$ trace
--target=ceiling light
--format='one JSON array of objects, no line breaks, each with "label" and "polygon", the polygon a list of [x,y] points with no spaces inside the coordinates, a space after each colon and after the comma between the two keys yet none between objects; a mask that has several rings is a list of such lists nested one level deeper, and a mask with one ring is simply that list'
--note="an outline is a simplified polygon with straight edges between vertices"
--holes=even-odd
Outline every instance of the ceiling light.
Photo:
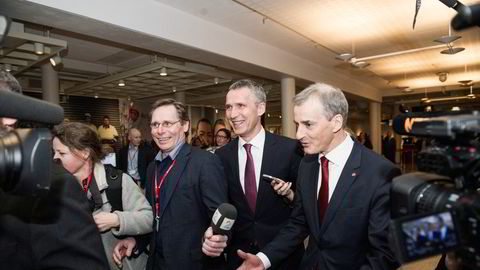
[{"label": "ceiling light", "polygon": [[55,57],[50,58],[50,62],[54,67],[60,65],[62,62],[62,58],[58,55],[53,56]]},{"label": "ceiling light", "polygon": [[118,85],[118,86],[122,87],[125,86],[125,81],[123,80],[119,80]]},{"label": "ceiling light", "polygon": [[352,53],[343,53],[334,58],[336,59],[339,60],[341,60],[347,62],[351,60],[354,56]]},{"label": "ceiling light", "polygon": [[7,63],[6,64],[5,62],[4,67],[7,72],[9,72],[13,69],[12,68],[11,64]]},{"label": "ceiling light", "polygon": [[99,98],[99,97],[98,93],[95,93],[94,96],[95,99]]},{"label": "ceiling light", "polygon": [[457,81],[459,82],[461,86],[469,86],[473,85],[472,80],[459,80],[461,81]]},{"label": "ceiling light", "polygon": [[451,109],[451,111],[460,111],[460,107],[456,106],[453,106]]},{"label": "ceiling light", "polygon": [[371,64],[364,61],[355,61],[357,62],[353,62],[352,65],[355,67],[360,68],[364,68],[369,66]]},{"label": "ceiling light", "polygon": [[447,36],[443,36],[439,38],[434,40],[434,42],[442,43],[443,44],[448,44],[461,38],[461,36],[453,36],[449,35]]},{"label": "ceiling light", "polygon": [[452,47],[448,47],[450,48],[443,50],[439,53],[444,54],[452,55],[460,52],[466,49],[462,47],[455,47],[457,48]]},{"label": "ceiling light", "polygon": [[267,117],[270,117],[270,114],[268,112]]},{"label": "ceiling light", "polygon": [[217,109],[215,109],[215,113],[218,114],[219,110]]},{"label": "ceiling light", "polygon": [[34,50],[35,54],[42,55],[44,52],[44,47],[43,43],[41,43],[35,42],[34,45]]},{"label": "ceiling light", "polygon": [[279,115],[280,120],[282,117],[282,115]]},{"label": "ceiling light", "polygon": [[173,85],[172,90],[175,94],[176,90],[177,90],[175,86],[174,87]]},{"label": "ceiling light", "polygon": [[470,85],[470,94],[467,95],[467,97],[471,99],[475,99],[476,97],[473,93],[473,85]]},{"label": "ceiling light", "polygon": [[167,71],[166,67],[162,67],[160,71],[160,76],[167,76],[168,74],[167,75]]},{"label": "ceiling light", "polygon": [[218,84],[219,82],[219,81],[218,77],[215,77],[214,80],[214,84]]}]

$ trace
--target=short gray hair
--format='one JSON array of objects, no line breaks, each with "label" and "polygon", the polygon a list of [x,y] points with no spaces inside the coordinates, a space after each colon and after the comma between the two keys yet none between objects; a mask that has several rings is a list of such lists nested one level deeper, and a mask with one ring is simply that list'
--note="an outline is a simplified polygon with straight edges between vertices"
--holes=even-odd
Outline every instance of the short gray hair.
[{"label": "short gray hair", "polygon": [[345,128],[347,122],[348,114],[348,103],[346,97],[340,89],[324,83],[316,83],[309,86],[294,97],[293,102],[295,107],[301,105],[309,99],[313,95],[317,98],[322,106],[324,112],[327,119],[331,120],[335,115],[340,114],[343,119],[342,128]]},{"label": "short gray hair", "polygon": [[11,91],[18,93],[22,93],[22,88],[19,83],[15,78],[14,76],[9,73],[9,72],[2,68],[0,68],[0,90],[4,90]]},{"label": "short gray hair", "polygon": [[256,82],[250,79],[243,79],[235,82],[229,87],[228,92],[245,87],[249,89],[255,96],[257,100],[257,101],[261,102],[266,103],[266,93],[262,86]]}]

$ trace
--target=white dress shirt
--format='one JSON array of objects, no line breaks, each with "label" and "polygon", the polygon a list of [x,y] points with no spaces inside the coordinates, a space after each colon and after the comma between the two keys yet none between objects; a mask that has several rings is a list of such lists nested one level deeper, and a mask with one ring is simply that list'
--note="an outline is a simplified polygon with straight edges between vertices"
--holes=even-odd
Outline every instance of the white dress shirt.
[{"label": "white dress shirt", "polygon": [[[329,202],[331,198],[339,179],[345,165],[352,151],[354,143],[348,133],[344,141],[337,146],[324,156],[328,159],[329,177],[328,178],[329,184]],[[265,254],[261,252],[256,254],[260,259],[267,270],[271,266],[271,262]],[[317,188],[317,198],[319,193],[322,181],[322,170],[320,158],[325,155],[319,154],[318,162],[320,163],[319,174]]]},{"label": "white dress shirt", "polygon": [[[354,142],[348,134],[347,135],[343,142],[341,143],[324,156],[328,159],[328,181],[329,193],[328,200],[330,201],[341,174],[346,163],[350,155],[353,148]],[[320,158],[325,155],[320,154],[318,160],[320,164],[319,174],[317,186],[317,199],[321,188],[322,178],[322,170]]]},{"label": "white dress shirt", "polygon": [[247,142],[240,137],[239,136],[238,149],[239,171],[240,183],[244,192],[245,192],[245,187],[244,183],[245,177],[245,169],[246,165],[247,157],[246,149],[244,148],[244,144],[248,143],[252,145],[251,150],[252,155],[254,163],[256,183],[257,192],[259,186],[261,166],[262,165],[263,153],[265,141],[265,131],[262,126],[262,128],[259,133],[249,142]]}]

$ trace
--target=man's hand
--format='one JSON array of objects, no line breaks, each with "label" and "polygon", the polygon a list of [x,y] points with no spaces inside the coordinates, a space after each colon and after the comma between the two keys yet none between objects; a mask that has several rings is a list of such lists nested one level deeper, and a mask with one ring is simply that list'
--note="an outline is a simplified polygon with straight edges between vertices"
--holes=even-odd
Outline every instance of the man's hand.
[{"label": "man's hand", "polygon": [[240,250],[237,250],[237,252],[238,256],[244,260],[242,264],[237,270],[263,270],[265,269],[263,264],[259,257],[255,255],[248,253],[246,253]]},{"label": "man's hand", "polygon": [[278,178],[274,178],[276,179],[271,182],[271,185],[273,188],[279,195],[287,197],[289,201],[293,201],[294,197],[294,193],[292,189],[291,188],[292,183],[290,182],[286,182]]},{"label": "man's hand", "polygon": [[108,230],[112,228],[119,227],[119,220],[118,216],[114,213],[101,212],[97,214],[93,216],[93,217],[98,228],[100,232],[103,232]]},{"label": "man's hand", "polygon": [[204,241],[202,247],[202,252],[208,256],[212,257],[216,257],[220,256],[227,244],[228,237],[223,235],[213,235],[213,232],[211,227],[210,227],[205,231],[204,236]]},{"label": "man's hand", "polygon": [[121,268],[122,266],[122,261],[124,257],[128,257],[132,255],[132,252],[136,245],[136,241],[133,237],[129,237],[118,241],[115,246],[113,252],[113,258],[116,264]]}]

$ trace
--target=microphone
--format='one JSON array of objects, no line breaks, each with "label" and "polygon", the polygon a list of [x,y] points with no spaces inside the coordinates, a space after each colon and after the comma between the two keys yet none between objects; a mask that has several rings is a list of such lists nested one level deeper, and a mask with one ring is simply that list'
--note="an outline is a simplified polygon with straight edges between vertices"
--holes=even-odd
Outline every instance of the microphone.
[{"label": "microphone", "polygon": [[227,235],[232,228],[237,217],[237,212],[236,208],[232,205],[228,203],[222,203],[215,212],[213,216],[211,225],[212,229],[214,235]]},{"label": "microphone", "polygon": [[398,116],[393,119],[393,130],[400,135],[436,137],[448,137],[455,139],[456,135],[459,135],[463,133],[473,133],[480,132],[480,115],[478,111],[469,112],[463,111],[456,111],[454,112],[429,112],[407,113]]},{"label": "microphone", "polygon": [[452,19],[451,24],[452,28],[458,31],[472,26],[480,26],[480,4],[476,4],[478,5],[474,5],[466,7],[460,11],[458,11],[458,14]]},{"label": "microphone", "polygon": [[38,122],[46,124],[58,124],[62,122],[64,117],[64,112],[62,107],[45,101],[22,95],[14,92],[8,91],[0,90],[0,117],[5,117],[14,118],[22,120]]}]

